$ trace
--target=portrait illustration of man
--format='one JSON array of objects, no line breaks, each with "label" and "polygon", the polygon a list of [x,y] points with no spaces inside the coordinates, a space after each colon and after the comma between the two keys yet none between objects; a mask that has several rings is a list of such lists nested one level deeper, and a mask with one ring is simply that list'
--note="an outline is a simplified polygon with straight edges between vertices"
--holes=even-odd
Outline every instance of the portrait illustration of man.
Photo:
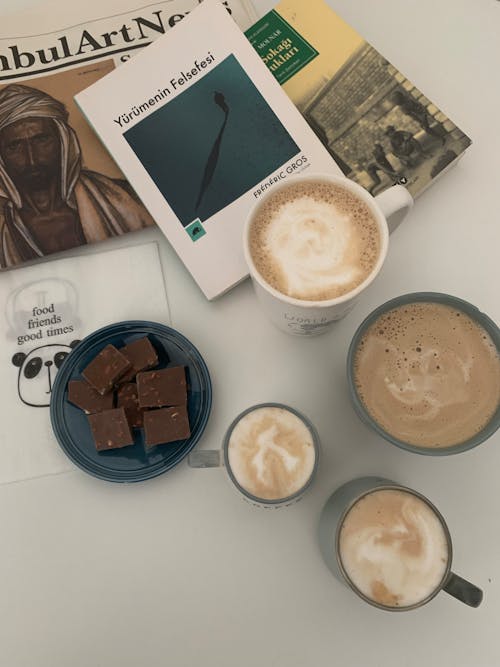
[{"label": "portrait illustration of man", "polygon": [[53,253],[147,227],[154,223],[150,215],[125,180],[113,178],[83,167],[81,150],[77,135],[68,122],[68,113],[65,105],[50,95],[30,86],[11,84],[0,90],[0,268],[6,268]]}]

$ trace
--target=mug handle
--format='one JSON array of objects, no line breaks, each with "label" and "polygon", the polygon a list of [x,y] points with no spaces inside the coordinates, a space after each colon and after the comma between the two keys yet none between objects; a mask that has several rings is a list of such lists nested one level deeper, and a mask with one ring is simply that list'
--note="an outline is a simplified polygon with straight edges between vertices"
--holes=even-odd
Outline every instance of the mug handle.
[{"label": "mug handle", "polygon": [[375,197],[375,200],[380,208],[387,221],[389,233],[392,233],[399,225],[412,207],[414,202],[413,198],[407,189],[401,185],[394,185]]},{"label": "mug handle", "polygon": [[472,607],[476,608],[481,604],[483,597],[483,591],[474,585],[451,571],[450,574],[443,588],[443,590],[460,601]]},{"label": "mug handle", "polygon": [[188,465],[192,468],[206,468],[219,467],[223,465],[222,456],[222,450],[201,450],[189,454],[188,459]]}]

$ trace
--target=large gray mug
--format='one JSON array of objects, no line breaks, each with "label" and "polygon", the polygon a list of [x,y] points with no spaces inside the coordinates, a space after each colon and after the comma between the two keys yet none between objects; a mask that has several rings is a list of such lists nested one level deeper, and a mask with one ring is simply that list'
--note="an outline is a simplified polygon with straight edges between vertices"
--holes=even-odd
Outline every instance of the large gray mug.
[{"label": "large gray mug", "polygon": [[[370,313],[361,324],[353,336],[349,349],[347,359],[347,375],[351,400],[357,414],[363,422],[389,442],[407,451],[429,455],[445,455],[458,453],[471,449],[488,439],[500,426],[500,330],[494,321],[470,303],[459,298],[447,294],[432,292],[419,292],[402,295],[390,300],[380,306]],[[372,325],[395,309],[405,306],[422,303],[441,304],[466,315],[488,335],[496,351],[496,358],[492,358],[495,364],[497,404],[496,409],[481,429],[472,436],[448,446],[425,446],[409,442],[391,432],[374,417],[361,397],[356,381],[356,356],[363,338]]]}]

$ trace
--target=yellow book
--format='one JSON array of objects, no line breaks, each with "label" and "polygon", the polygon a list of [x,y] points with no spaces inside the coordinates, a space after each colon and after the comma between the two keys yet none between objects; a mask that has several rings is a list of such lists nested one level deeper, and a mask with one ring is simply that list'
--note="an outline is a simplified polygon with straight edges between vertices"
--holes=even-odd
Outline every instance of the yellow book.
[{"label": "yellow book", "polygon": [[375,195],[396,183],[404,184],[415,198],[444,170],[454,164],[472,141],[435,105],[398,70],[322,0],[283,0],[277,6],[246,31],[247,36],[270,70],[326,147],[346,176],[356,181]]}]

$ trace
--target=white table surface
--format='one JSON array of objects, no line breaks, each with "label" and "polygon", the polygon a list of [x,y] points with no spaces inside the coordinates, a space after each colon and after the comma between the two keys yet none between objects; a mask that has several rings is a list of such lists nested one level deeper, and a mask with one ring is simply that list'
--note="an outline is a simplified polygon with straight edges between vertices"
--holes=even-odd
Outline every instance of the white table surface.
[{"label": "white table surface", "polygon": [[[185,461],[172,472],[143,484],[125,486],[104,483],[79,471],[0,487],[0,666],[5,667],[303,667],[307,666],[376,667],[495,667],[500,664],[500,489],[500,431],[481,447],[455,457],[429,458],[400,451],[367,430],[356,417],[349,403],[344,371],[347,346],[358,324],[373,307],[398,294],[419,290],[445,291],[470,300],[499,322],[499,131],[500,3],[496,0],[329,0],[333,6],[472,136],[474,144],[460,164],[420,198],[409,218],[391,240],[391,250],[381,275],[353,312],[322,338],[301,340],[276,331],[260,314],[248,281],[214,303],[207,302],[159,232],[153,230],[118,241],[122,244],[155,238],[160,244],[173,323],[201,349],[213,376],[214,409],[200,447],[217,448],[227,425],[239,411],[257,401],[276,400],[296,406],[312,418],[322,438],[323,456],[317,480],[303,502],[277,513],[255,509],[236,497],[220,470],[192,471]],[[436,503],[447,519],[454,541],[454,569],[485,589],[485,601],[478,610],[467,608],[443,593],[424,609],[402,614],[387,614],[364,604],[332,578],[321,560],[315,536],[320,509],[333,488],[353,477],[369,473],[381,474],[420,490]],[[25,6],[44,6],[41,0],[0,0],[5,15]],[[269,0],[255,1],[262,13],[273,5]],[[124,0],[126,9],[140,3]]]}]

